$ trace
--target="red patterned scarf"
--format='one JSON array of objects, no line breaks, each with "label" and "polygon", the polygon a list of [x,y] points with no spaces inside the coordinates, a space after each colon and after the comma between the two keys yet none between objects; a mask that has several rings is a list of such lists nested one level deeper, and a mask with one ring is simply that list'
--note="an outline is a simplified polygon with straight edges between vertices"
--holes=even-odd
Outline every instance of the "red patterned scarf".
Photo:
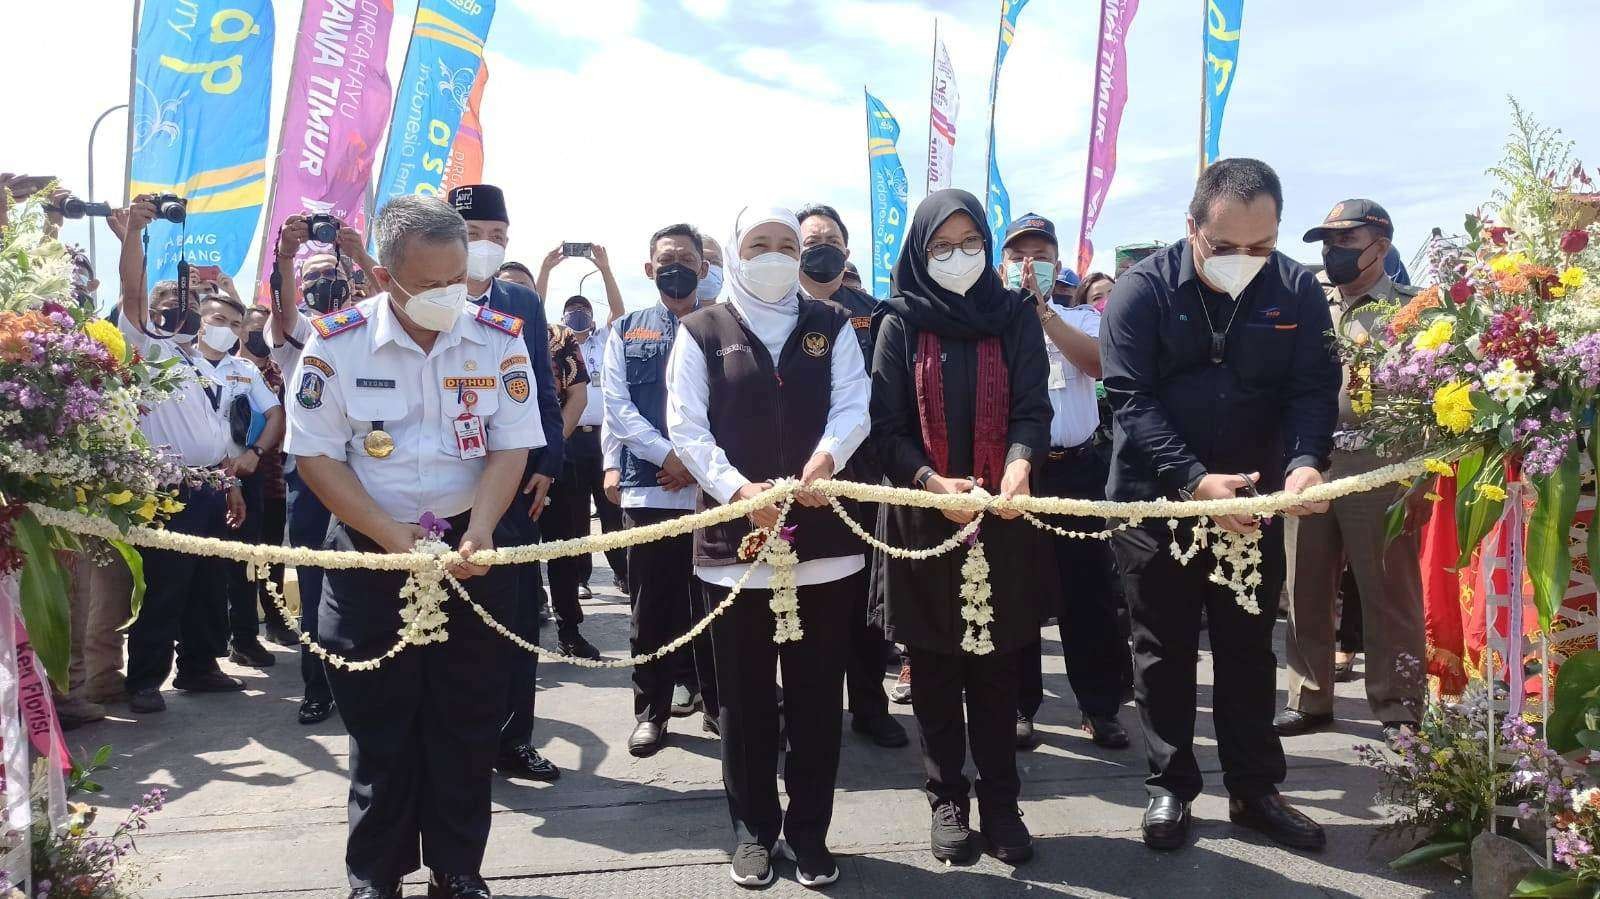
[{"label": "red patterned scarf", "polygon": [[[973,476],[980,477],[990,488],[997,488],[1004,472],[1010,405],[1009,379],[1000,338],[992,336],[981,339],[978,344],[978,366],[973,443]],[[920,333],[915,375],[915,387],[923,445],[932,458],[933,467],[942,477],[957,474],[949,471],[949,448],[942,373],[943,351],[940,337],[929,330]]]}]

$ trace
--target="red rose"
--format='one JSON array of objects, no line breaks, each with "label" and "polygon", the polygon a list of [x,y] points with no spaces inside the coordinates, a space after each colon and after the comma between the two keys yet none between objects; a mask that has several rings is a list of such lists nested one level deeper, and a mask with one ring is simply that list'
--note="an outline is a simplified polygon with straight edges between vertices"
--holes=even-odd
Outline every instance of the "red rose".
[{"label": "red rose", "polygon": [[1581,229],[1574,229],[1564,233],[1560,242],[1560,247],[1563,252],[1569,254],[1576,254],[1581,252],[1588,246],[1590,239],[1588,231]]},{"label": "red rose", "polygon": [[1503,226],[1491,226],[1488,230],[1489,236],[1492,242],[1498,246],[1503,246],[1507,245],[1507,236],[1510,232],[1510,228]]},{"label": "red rose", "polygon": [[1471,283],[1465,279],[1461,279],[1452,284],[1449,290],[1449,294],[1452,300],[1458,303],[1464,302],[1470,298],[1473,294],[1473,289]]}]

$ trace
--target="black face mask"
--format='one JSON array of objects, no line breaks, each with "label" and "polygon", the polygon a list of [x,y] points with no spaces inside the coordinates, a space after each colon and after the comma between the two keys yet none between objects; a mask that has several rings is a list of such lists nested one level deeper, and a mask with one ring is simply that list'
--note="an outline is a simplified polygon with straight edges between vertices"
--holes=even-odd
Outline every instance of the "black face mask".
[{"label": "black face mask", "polygon": [[815,282],[823,284],[830,283],[843,273],[846,262],[846,255],[844,251],[830,244],[821,244],[805,249],[801,256],[801,271],[806,277]]},{"label": "black face mask", "polygon": [[1336,285],[1349,285],[1359,280],[1364,272],[1359,260],[1367,248],[1356,249],[1325,245],[1321,252],[1327,276],[1330,282]]},{"label": "black face mask", "polygon": [[260,330],[253,330],[248,333],[243,345],[245,350],[253,356],[259,358],[264,358],[270,356],[270,348],[264,337],[264,332]]},{"label": "black face mask", "polygon": [[563,319],[563,324],[572,331],[582,333],[591,330],[593,326],[593,319],[590,313],[581,309],[571,309],[566,312]]},{"label": "black face mask", "polygon": [[312,283],[305,291],[307,305],[318,313],[326,314],[342,306],[349,296],[349,283],[340,277],[336,279],[320,279]]},{"label": "black face mask", "polygon": [[695,294],[699,281],[699,275],[687,266],[675,263],[674,264],[657,268],[655,282],[660,292],[671,299],[680,300],[688,298]]},{"label": "black face mask", "polygon": [[201,328],[201,316],[196,307],[185,308],[181,305],[160,310],[157,314],[156,326],[161,333],[182,336],[195,336]]}]

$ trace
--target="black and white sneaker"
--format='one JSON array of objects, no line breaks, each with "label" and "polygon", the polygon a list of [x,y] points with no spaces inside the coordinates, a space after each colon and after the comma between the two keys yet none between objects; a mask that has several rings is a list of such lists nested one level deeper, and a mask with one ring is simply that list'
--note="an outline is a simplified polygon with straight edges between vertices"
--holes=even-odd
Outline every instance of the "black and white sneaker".
[{"label": "black and white sneaker", "polygon": [[797,870],[797,880],[802,886],[815,889],[835,883],[839,878],[839,870],[830,852],[824,847],[814,850],[799,851],[786,841],[780,844],[781,853],[795,862]]},{"label": "black and white sneaker", "polygon": [[773,883],[775,876],[770,863],[770,851],[757,843],[741,843],[734,849],[730,866],[730,876],[733,882],[743,887],[755,889],[766,887]]}]

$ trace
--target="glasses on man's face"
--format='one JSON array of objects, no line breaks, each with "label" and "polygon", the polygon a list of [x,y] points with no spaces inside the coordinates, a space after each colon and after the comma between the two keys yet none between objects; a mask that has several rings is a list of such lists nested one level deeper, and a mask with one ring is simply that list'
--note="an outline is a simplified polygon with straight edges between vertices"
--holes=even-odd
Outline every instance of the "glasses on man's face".
[{"label": "glasses on man's face", "polygon": [[929,257],[937,261],[945,261],[950,259],[958,248],[969,255],[983,251],[984,242],[981,235],[972,235],[957,244],[941,241],[930,244],[927,249]]},{"label": "glasses on man's face", "polygon": [[331,281],[340,279],[340,274],[334,269],[325,269],[306,273],[303,277],[307,283],[313,283],[321,281]]}]

